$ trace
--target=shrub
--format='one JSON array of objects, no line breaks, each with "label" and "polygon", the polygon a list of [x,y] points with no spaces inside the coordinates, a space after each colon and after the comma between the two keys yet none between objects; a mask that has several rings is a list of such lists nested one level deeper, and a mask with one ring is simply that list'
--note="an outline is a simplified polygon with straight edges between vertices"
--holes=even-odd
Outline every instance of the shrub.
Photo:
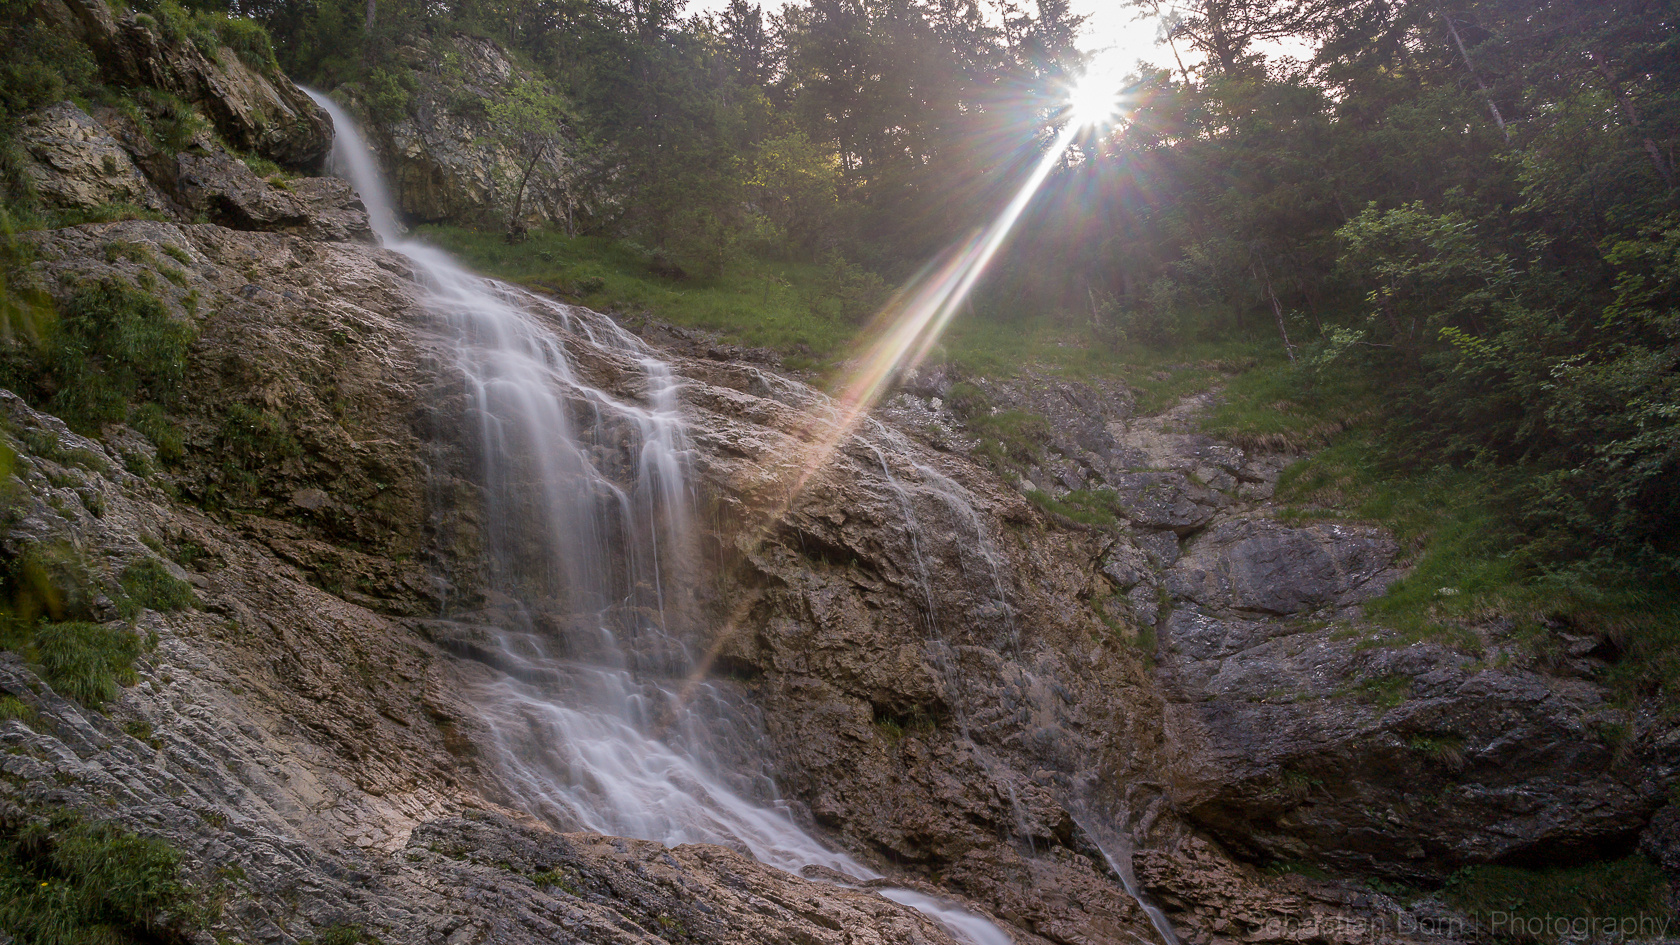
[{"label": "shrub", "polygon": [[[1673,913],[1665,903],[1667,882],[1661,868],[1647,858],[1637,855],[1625,859],[1537,870],[1495,865],[1469,867],[1454,874],[1442,890],[1443,897],[1450,905],[1475,915],[1498,913],[1527,920],[1559,919],[1576,921],[1587,919],[1602,921],[1665,919]],[[1554,932],[1540,936],[1542,941],[1558,941]]]},{"label": "shrub", "polygon": [[130,403],[169,403],[175,400],[185,373],[187,352],[194,336],[193,328],[172,318],[159,301],[109,279],[78,291],[62,308],[60,321],[46,356],[47,375],[43,384],[53,389],[46,406],[80,433],[95,434],[105,424],[127,419]]},{"label": "shrub", "polygon": [[11,11],[0,12],[0,38],[8,53],[0,61],[0,114],[14,117],[94,89],[97,68],[92,53],[87,47],[55,26],[42,22],[15,22]]},{"label": "shrub", "polygon": [[137,835],[112,824],[90,824],[70,815],[59,814],[47,822],[0,821],[0,928],[20,945],[100,945],[120,941],[163,942],[185,941],[187,933],[201,923],[205,912],[191,888],[180,879],[180,855],[164,841]]}]

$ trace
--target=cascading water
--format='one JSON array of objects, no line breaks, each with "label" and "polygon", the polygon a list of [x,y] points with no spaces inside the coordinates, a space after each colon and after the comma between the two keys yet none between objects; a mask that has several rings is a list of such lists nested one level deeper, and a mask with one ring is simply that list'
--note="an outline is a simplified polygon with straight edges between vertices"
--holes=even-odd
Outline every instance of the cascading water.
[{"label": "cascading water", "polygon": [[[310,93],[335,122],[332,166],[355,186],[381,239],[412,263],[428,308],[452,327],[479,439],[490,561],[497,600],[492,619],[504,676],[476,694],[477,707],[490,725],[506,782],[526,807],[557,826],[669,843],[703,842],[727,845],[790,873],[815,864],[865,881],[879,875],[800,830],[780,803],[754,749],[758,728],[724,691],[686,680],[693,669],[683,643],[692,598],[688,445],[678,405],[679,382],[643,343],[600,314],[563,306],[464,270],[442,251],[402,237],[384,182],[350,118],[330,99]],[[1012,938],[995,924],[942,900],[906,890],[882,889],[881,895],[919,910],[959,939],[978,945],[1011,945]],[[611,392],[589,382],[575,356],[583,353],[639,380],[639,390]]]}]

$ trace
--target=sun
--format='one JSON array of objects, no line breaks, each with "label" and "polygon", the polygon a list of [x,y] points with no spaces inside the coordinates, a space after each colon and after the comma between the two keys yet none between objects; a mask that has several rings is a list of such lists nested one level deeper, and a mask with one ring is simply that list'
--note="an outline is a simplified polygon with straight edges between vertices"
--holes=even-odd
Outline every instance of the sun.
[{"label": "sun", "polygon": [[1119,117],[1121,112],[1120,77],[1113,65],[1113,56],[1106,56],[1090,63],[1084,73],[1069,89],[1067,100],[1070,120],[1079,128],[1094,128],[1107,125]]}]

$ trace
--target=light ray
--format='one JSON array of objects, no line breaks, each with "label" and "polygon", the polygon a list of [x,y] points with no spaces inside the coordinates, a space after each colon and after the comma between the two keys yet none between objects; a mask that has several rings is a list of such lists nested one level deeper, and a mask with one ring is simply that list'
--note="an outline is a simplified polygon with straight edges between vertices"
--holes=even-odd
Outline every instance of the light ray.
[{"label": "light ray", "polygon": [[[807,440],[788,464],[778,464],[778,470],[793,470],[791,484],[778,471],[767,471],[763,482],[736,484],[742,491],[777,497],[760,511],[756,525],[745,527],[734,545],[739,549],[756,548],[794,506],[814,477],[825,469],[897,377],[921,364],[1003,245],[1049,174],[1086,125],[1069,120],[1001,213],[984,229],[956,245],[924,269],[891,298],[872,322],[879,334],[839,392],[833,412],[823,418],[811,413]],[[696,664],[679,699],[685,702],[692,688],[708,676],[717,657],[732,641],[756,598],[744,594]]]}]

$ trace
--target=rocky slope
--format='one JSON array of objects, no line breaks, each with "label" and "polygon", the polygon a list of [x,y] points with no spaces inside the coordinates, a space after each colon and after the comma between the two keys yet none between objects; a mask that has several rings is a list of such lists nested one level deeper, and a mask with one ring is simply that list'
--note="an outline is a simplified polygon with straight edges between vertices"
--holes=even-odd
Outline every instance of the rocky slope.
[{"label": "rocky slope", "polygon": [[[399,71],[391,76],[383,93],[357,85],[345,86],[339,93],[366,122],[371,145],[379,152],[399,214],[407,222],[504,227],[510,218],[529,158],[518,138],[493,124],[489,108],[508,99],[520,86],[540,81],[489,40],[457,33],[437,36],[418,36],[395,52]],[[535,160],[520,203],[522,224],[553,224],[570,229],[576,216],[602,208],[602,197],[580,179],[576,141],[564,136]]]},{"label": "rocky slope", "polygon": [[[800,382],[652,330],[667,347],[694,442],[705,589],[689,640],[715,684],[761,713],[770,769],[800,819],[896,882],[957,898],[1004,923],[1020,943],[1152,942],[1158,935],[1118,873],[1130,868],[1188,942],[1399,941],[1462,927],[1350,884],[1260,870],[1254,864],[1304,860],[1359,874],[1432,881],[1463,865],[1626,849],[1664,803],[1675,777],[1676,731],[1658,712],[1617,708],[1606,696],[1604,642],[1570,637],[1548,665],[1509,643],[1510,627],[1482,627],[1484,651],[1399,640],[1362,621],[1358,607],[1404,571],[1402,548],[1369,525],[1282,521],[1266,500],[1289,456],[1254,453],[1195,432],[1198,403],[1140,418],[1126,389],[1029,376],[986,386],[991,402],[1048,416],[1052,438],[1019,484],[974,461],[971,433],[947,405],[949,381],[918,378],[873,421],[837,437],[830,403]],[[0,542],[9,562],[45,562],[72,615],[144,641],[135,683],[98,711],[54,691],[42,667],[0,656],[0,689],[27,709],[0,723],[7,817],[26,819],[64,808],[168,840],[224,906],[203,935],[289,944],[355,925],[387,942],[948,942],[947,934],[917,913],[831,876],[789,877],[720,847],[659,845],[554,829],[529,812],[495,763],[469,694],[498,674],[461,628],[495,607],[482,565],[485,524],[447,331],[420,304],[408,261],[368,241],[365,211],[341,183],[317,178],[263,180],[226,149],[237,121],[171,155],[128,130],[121,113],[88,114],[65,102],[33,118],[26,138],[42,195],[74,208],[122,199],[173,216],[28,233],[34,279],[62,304],[100,282],[141,288],[193,331],[176,459],[120,423],[87,440],[12,395],[2,397],[15,477]],[[1059,492],[1105,485],[1121,497],[1122,526],[1090,529],[1040,510],[1017,487]],[[193,588],[193,605],[125,614],[123,577],[148,560]],[[299,107],[264,139],[304,167],[325,149],[315,112]],[[595,357],[580,366],[603,389],[638,398],[643,380],[626,359]],[[197,61],[174,54],[147,58],[185,88]],[[133,18],[93,34],[147,49]]]}]

